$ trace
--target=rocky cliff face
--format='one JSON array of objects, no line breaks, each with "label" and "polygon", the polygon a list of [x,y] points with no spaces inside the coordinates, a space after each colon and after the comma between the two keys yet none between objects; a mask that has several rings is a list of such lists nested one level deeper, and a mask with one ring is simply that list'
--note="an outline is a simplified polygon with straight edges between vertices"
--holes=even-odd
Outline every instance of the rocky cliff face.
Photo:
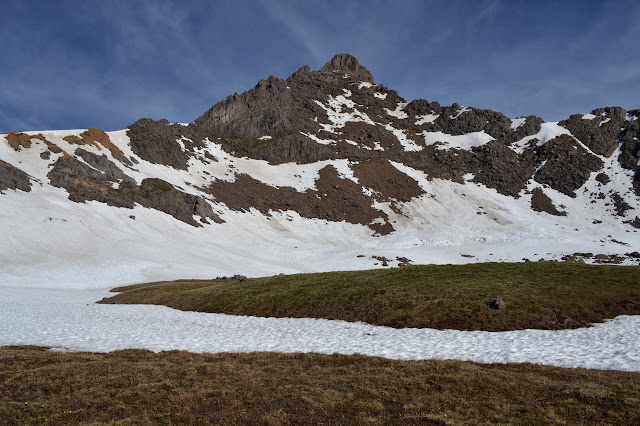
[{"label": "rocky cliff face", "polygon": [[[396,214],[408,220],[418,212],[409,207],[414,200],[437,203],[438,195],[424,182],[440,181],[492,191],[526,206],[534,214],[602,221],[601,215],[609,215],[631,230],[640,226],[639,110],[626,111],[618,107],[603,108],[553,124],[534,116],[511,119],[498,112],[422,100],[407,101],[383,85],[375,84],[372,74],[351,55],[338,55],[316,72],[305,66],[285,80],[271,76],[244,93],[230,96],[187,125],[142,119],[120,132],[105,133],[97,129],[63,132],[17,132],[0,135],[0,191],[29,191],[35,186],[52,186],[66,191],[73,202],[95,201],[119,208],[132,208],[137,205],[161,211],[193,226],[224,222],[225,212],[294,212],[303,218],[368,226],[373,236],[393,233],[399,226]],[[577,199],[582,207],[568,208],[571,199]],[[489,212],[478,210],[479,217]]]}]

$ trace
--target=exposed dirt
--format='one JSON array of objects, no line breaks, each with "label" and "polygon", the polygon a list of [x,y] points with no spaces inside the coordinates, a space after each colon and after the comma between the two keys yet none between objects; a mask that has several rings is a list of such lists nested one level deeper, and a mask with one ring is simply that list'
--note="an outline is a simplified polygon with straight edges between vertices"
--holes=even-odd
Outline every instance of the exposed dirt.
[{"label": "exposed dirt", "polygon": [[538,187],[532,191],[531,208],[535,211],[541,212],[545,212],[552,215],[559,216],[566,216],[566,212],[560,211],[555,206],[550,198],[544,193],[542,189]]},{"label": "exposed dirt", "polygon": [[214,181],[205,190],[215,196],[216,200],[225,203],[230,209],[244,211],[254,208],[267,215],[272,211],[285,211],[292,210],[306,218],[315,218],[338,222],[342,221],[369,226],[373,230],[382,235],[390,233],[393,229],[386,214],[372,207],[372,200],[363,194],[361,186],[350,180],[342,178],[333,166],[327,166],[319,171],[319,177],[316,182],[316,188],[301,192],[289,187],[276,188],[263,183],[245,174],[237,174],[234,182],[227,182],[220,180]]},{"label": "exposed dirt", "polygon": [[15,151],[19,151],[23,148],[31,148],[31,139],[38,139],[43,141],[46,143],[48,142],[44,136],[40,134],[33,135],[29,135],[24,133],[16,132],[11,132],[4,135],[8,143]]},{"label": "exposed dirt", "polygon": [[374,191],[373,198],[381,202],[395,200],[401,202],[406,202],[425,193],[414,179],[401,172],[387,161],[373,160],[355,164],[351,167],[355,176],[361,185]]},{"label": "exposed dirt", "polygon": [[112,152],[116,152],[123,155],[123,152],[115,145],[111,141],[108,135],[103,130],[92,128],[90,128],[78,136],[72,135],[64,137],[63,139],[71,144],[82,145],[89,145],[97,147],[99,149],[106,148]]}]

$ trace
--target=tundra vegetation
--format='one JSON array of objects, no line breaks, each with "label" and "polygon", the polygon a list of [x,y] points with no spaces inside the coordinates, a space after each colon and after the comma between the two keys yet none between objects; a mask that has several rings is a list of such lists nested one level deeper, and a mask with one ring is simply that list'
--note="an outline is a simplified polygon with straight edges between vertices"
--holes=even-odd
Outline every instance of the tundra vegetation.
[{"label": "tundra vegetation", "polygon": [[503,364],[487,365],[457,361],[399,361],[361,356],[268,353],[200,354],[177,351],[156,353],[142,350],[126,350],[103,354],[50,352],[43,348],[23,347],[0,348],[0,423],[11,425],[34,424],[252,424],[279,425],[296,424],[476,424],[499,423],[544,424],[638,424],[640,420],[640,373],[559,368],[527,364]]},{"label": "tundra vegetation", "polygon": [[[386,424],[404,422],[412,424],[476,424],[497,423],[554,424],[640,424],[640,373],[552,367],[529,364],[485,364],[444,360],[400,361],[360,355],[287,354],[279,353],[232,353],[202,354],[179,351],[154,353],[146,350],[125,350],[108,353],[59,352],[35,347],[0,347],[0,424],[74,423],[93,424]],[[554,329],[579,327],[624,313],[638,314],[640,269],[633,267],[539,262],[535,263],[414,266],[379,270],[288,275],[247,279],[241,276],[142,284],[115,289],[118,294],[102,303],[158,303],[181,309],[234,314],[336,318],[399,327],[423,327],[498,330],[532,327]],[[489,301],[498,297],[507,304],[492,310]]]},{"label": "tundra vegetation", "polygon": [[[269,317],[305,317],[359,321],[381,326],[469,330],[502,331],[531,328],[540,329],[562,329],[583,327],[623,314],[640,314],[640,268],[633,266],[590,265],[574,263],[544,262],[488,263],[460,265],[417,265],[391,269],[287,275],[241,280],[226,277],[210,280],[186,280],[140,284],[113,289],[120,294],[100,301],[105,303],[158,304],[183,310]],[[488,303],[496,296],[507,302],[505,309],[492,309]]]}]

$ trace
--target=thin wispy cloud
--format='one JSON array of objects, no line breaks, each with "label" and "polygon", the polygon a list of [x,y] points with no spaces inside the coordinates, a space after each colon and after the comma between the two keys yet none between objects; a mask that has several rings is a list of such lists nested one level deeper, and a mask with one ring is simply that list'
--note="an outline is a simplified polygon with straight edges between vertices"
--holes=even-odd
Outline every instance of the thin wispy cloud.
[{"label": "thin wispy cloud", "polygon": [[326,50],[324,46],[324,34],[317,30],[315,23],[308,21],[305,16],[298,11],[294,4],[285,4],[281,1],[273,0],[262,0],[260,3],[271,19],[277,25],[281,25],[291,34],[293,42],[300,44],[313,59],[315,63],[322,60]]},{"label": "thin wispy cloud", "polygon": [[605,2],[575,1],[529,3],[497,0],[440,2],[436,1],[329,1],[317,3],[283,0],[231,2],[153,0],[104,2],[68,0],[54,3],[9,1],[1,3],[0,54],[10,66],[0,67],[0,131],[35,129],[99,127],[109,130],[121,129],[141,117],[166,118],[172,121],[191,121],[225,96],[246,90],[270,74],[285,78],[305,63],[316,70],[337,53],[351,53],[373,72],[375,79],[409,99],[424,98],[444,104],[456,103],[497,110],[511,116],[535,114],[552,121],[608,104],[637,109],[640,90],[640,57],[634,52],[640,35],[640,4],[634,1]]}]

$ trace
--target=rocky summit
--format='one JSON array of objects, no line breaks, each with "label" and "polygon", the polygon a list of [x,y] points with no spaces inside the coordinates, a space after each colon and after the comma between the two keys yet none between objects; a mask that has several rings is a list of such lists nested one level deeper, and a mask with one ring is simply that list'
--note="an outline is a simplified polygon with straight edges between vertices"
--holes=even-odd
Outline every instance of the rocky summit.
[{"label": "rocky summit", "polygon": [[[374,263],[385,254],[426,262],[458,262],[471,260],[520,260],[524,258],[554,258],[586,251],[621,255],[640,245],[637,230],[640,226],[640,111],[608,106],[558,122],[545,122],[537,116],[509,118],[498,112],[454,104],[447,106],[421,99],[407,101],[395,91],[374,82],[374,75],[349,54],[337,55],[316,72],[305,65],[286,79],[270,76],[242,94],[231,95],[188,124],[142,118],[123,130],[109,133],[96,129],[9,132],[0,136],[0,212],[3,216],[3,233],[18,247],[35,222],[76,224],[74,229],[103,225],[141,242],[151,233],[176,228],[172,244],[188,250],[201,250],[216,238],[233,235],[232,241],[216,242],[244,259],[256,259],[250,250],[241,251],[259,235],[265,248],[276,244],[287,257],[298,246],[312,253],[318,242],[312,235],[327,234],[322,250],[334,247],[337,258],[345,260],[344,268],[363,267],[362,258]],[[332,269],[311,255],[292,270]],[[232,255],[225,250],[214,255],[221,259]],[[199,248],[192,247],[197,233]]]}]

